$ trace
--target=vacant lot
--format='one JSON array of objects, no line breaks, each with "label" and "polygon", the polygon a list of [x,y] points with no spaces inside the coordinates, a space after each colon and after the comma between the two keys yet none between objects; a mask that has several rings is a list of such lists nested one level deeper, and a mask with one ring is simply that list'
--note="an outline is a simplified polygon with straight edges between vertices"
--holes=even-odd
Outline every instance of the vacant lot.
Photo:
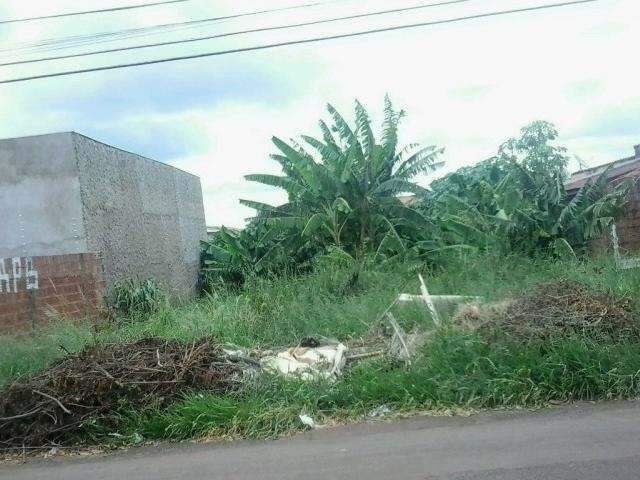
[{"label": "vacant lot", "polygon": [[[324,266],[307,275],[249,280],[241,289],[220,291],[182,307],[163,307],[156,313],[123,318],[101,326],[57,324],[32,336],[0,338],[0,381],[5,387],[42,391],[28,383],[38,381],[49,395],[59,386],[54,370],[74,364],[72,355],[79,351],[83,366],[103,355],[133,357],[116,346],[127,343],[143,345],[148,355],[158,366],[153,382],[177,382],[185,388],[163,390],[162,398],[149,397],[148,380],[143,380],[144,402],[131,396],[130,383],[117,379],[95,386],[128,393],[108,396],[108,407],[96,409],[54,436],[39,436],[39,443],[54,442],[135,443],[151,439],[180,439],[205,436],[265,438],[305,428],[298,415],[309,415],[319,424],[362,419],[373,411],[404,412],[419,409],[445,410],[541,405],[552,400],[628,398],[639,395],[640,343],[637,333],[640,272],[618,271],[608,258],[584,261],[557,261],[477,256],[448,259],[446,269],[434,265],[423,270],[431,294],[482,295],[483,303],[457,311],[443,308],[444,324],[436,329],[426,309],[420,303],[391,308],[403,330],[427,332],[427,339],[408,364],[383,356],[348,364],[338,380],[286,380],[277,375],[261,374],[224,384],[205,377],[167,377],[167,364],[184,366],[182,352],[204,344],[265,349],[297,345],[309,337],[319,341],[338,340],[349,346],[365,343],[380,329],[381,315],[400,292],[419,293],[417,272],[405,265],[393,269],[365,268],[355,280],[351,270]],[[34,405],[41,407],[46,400],[50,420],[32,413],[15,432],[28,431],[37,420],[65,426],[71,417],[52,400],[39,399]],[[6,402],[0,404],[0,416],[7,418],[21,413]],[[6,446],[15,444],[5,428],[0,439]]]}]

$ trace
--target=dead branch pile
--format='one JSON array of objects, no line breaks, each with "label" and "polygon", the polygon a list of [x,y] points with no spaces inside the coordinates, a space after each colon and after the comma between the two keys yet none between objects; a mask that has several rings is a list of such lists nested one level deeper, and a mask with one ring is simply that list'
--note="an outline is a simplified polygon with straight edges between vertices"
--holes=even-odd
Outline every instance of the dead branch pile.
[{"label": "dead branch pile", "polygon": [[554,335],[572,333],[594,333],[618,336],[638,335],[638,326],[630,311],[629,301],[615,299],[603,294],[593,292],[577,282],[565,280],[541,284],[529,291],[505,301],[497,303],[467,306],[460,310],[454,319],[454,323],[462,324],[490,335],[497,330],[521,338],[544,338]]},{"label": "dead branch pile", "polygon": [[0,447],[37,446],[65,443],[68,434],[90,417],[111,412],[124,404],[135,408],[153,405],[165,405],[180,393],[192,387],[217,392],[224,392],[233,388],[239,379],[240,367],[229,359],[218,345],[208,338],[187,344],[153,338],[133,342],[91,347],[78,354],[66,356],[41,373],[13,383],[0,392]]}]

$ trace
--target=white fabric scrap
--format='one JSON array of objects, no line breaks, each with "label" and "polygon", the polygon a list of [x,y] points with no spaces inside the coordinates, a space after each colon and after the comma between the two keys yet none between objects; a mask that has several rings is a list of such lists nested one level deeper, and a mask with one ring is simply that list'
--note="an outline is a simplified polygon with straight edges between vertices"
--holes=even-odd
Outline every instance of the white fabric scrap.
[{"label": "white fabric scrap", "polygon": [[290,376],[294,375],[306,380],[321,378],[331,378],[340,375],[346,360],[345,353],[348,349],[344,344],[340,343],[335,345],[328,345],[314,348],[304,347],[294,347],[281,351],[274,355],[266,356],[261,359],[261,364],[264,369],[275,373],[279,373],[285,376]]}]

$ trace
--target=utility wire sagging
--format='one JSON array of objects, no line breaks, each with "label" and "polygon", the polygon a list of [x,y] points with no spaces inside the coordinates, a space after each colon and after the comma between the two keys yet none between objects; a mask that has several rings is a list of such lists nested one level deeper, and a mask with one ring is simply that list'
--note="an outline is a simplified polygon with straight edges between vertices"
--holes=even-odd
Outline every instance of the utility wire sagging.
[{"label": "utility wire sagging", "polygon": [[191,0],[166,0],[157,2],[124,6],[114,7],[103,9],[70,12],[41,16],[21,18],[16,19],[0,20],[0,24],[20,23],[25,22],[58,18],[93,14],[106,13],[127,10],[137,9],[169,4],[183,3],[193,1]]},{"label": "utility wire sagging", "polygon": [[46,46],[45,50],[55,50],[59,48],[68,48],[86,44],[99,43],[107,41],[115,41],[131,37],[150,35],[180,28],[198,26],[204,24],[260,15],[308,8],[342,2],[346,2],[351,0],[325,0],[315,2],[261,10],[244,12],[195,20],[182,21],[144,27],[132,28],[115,31],[84,35],[74,35],[58,38],[50,38],[35,42],[20,44],[12,48],[0,49],[0,52],[7,52],[27,50]]},{"label": "utility wire sagging", "polygon": [[385,10],[351,15],[291,24],[268,27],[257,28],[219,34],[195,37],[185,39],[161,42],[93,51],[23,60],[0,63],[0,66],[7,66],[81,57],[110,53],[148,48],[180,44],[196,42],[239,35],[253,33],[281,30],[336,22],[409,11],[434,7],[468,2],[473,0],[451,0],[443,2],[424,4],[415,6]]},{"label": "utility wire sagging", "polygon": [[135,62],[101,66],[90,68],[62,71],[9,79],[0,80],[0,84],[15,83],[38,79],[117,69],[126,68],[184,60],[262,50],[280,47],[312,43],[330,40],[348,38],[387,32],[430,26],[438,25],[519,13],[544,10],[554,8],[598,2],[602,0],[575,0],[565,2],[491,12],[447,19],[392,26],[347,33],[280,42],[240,48],[202,53]]}]

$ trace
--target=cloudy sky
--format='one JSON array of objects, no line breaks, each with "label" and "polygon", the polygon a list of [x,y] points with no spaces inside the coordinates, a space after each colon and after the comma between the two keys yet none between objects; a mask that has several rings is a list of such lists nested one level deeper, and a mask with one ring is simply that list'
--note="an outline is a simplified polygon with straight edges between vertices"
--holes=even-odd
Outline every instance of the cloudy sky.
[{"label": "cloudy sky", "polygon": [[[208,225],[240,226],[253,211],[238,204],[239,197],[277,203],[283,199],[279,192],[242,180],[247,173],[278,173],[277,165],[269,159],[272,134],[285,138],[317,133],[317,120],[324,116],[327,101],[351,118],[354,97],[359,99],[379,121],[384,93],[389,93],[396,106],[408,111],[401,131],[402,141],[445,146],[446,171],[484,159],[494,153],[499,144],[533,119],[552,120],[560,130],[562,143],[587,166],[631,155],[634,144],[640,143],[640,94],[637,53],[640,0],[601,0],[594,3],[297,46],[18,83],[0,85],[0,138],[73,130],[121,148],[160,160],[201,176]],[[0,62],[214,34],[431,3],[438,0],[329,1],[322,5],[156,32],[140,31],[135,37],[63,49],[41,46],[54,38],[86,35],[303,4],[314,0],[226,1],[191,0],[174,4],[112,13],[0,25]],[[370,18],[158,48],[0,68],[0,79],[249,46],[360,30],[466,16],[481,13],[555,3],[560,0],[471,0],[459,3]],[[145,3],[149,0],[0,0],[0,20]]]}]

